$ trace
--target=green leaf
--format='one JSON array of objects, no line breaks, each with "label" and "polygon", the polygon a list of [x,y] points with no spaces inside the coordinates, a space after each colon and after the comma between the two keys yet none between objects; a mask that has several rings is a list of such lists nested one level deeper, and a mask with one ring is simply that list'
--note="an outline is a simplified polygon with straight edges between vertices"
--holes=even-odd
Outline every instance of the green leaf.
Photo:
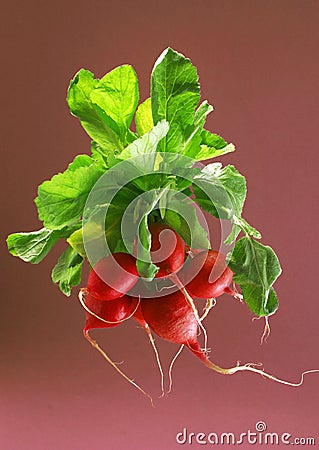
[{"label": "green leaf", "polygon": [[240,232],[242,231],[247,235],[249,235],[258,239],[261,239],[262,236],[260,232],[249,224],[246,220],[241,217],[234,217],[233,220],[233,226],[231,231],[229,235],[225,240],[225,244],[229,245],[233,243],[237,238]]},{"label": "green leaf", "polygon": [[194,177],[194,190],[196,197],[195,201],[206,211],[218,218],[232,220],[236,217],[240,217],[241,215],[246,195],[246,182],[245,177],[236,170],[234,166],[228,165],[223,168],[221,163],[213,163],[208,165],[202,170],[201,174]]},{"label": "green leaf", "polygon": [[67,169],[68,172],[74,171],[80,167],[85,167],[89,166],[94,163],[94,160],[89,156],[85,154],[81,155],[77,155],[74,159],[69,165]]},{"label": "green leaf", "polygon": [[144,101],[144,102],[140,104],[136,112],[135,118],[136,130],[139,136],[141,136],[150,131],[154,126],[152,114],[151,103],[151,99],[149,98]]},{"label": "green leaf", "polygon": [[108,73],[96,84],[95,89],[91,91],[90,98],[97,110],[98,114],[102,117],[104,121],[120,138],[123,148],[132,140],[132,134],[128,131],[139,100],[138,82],[136,74],[131,65],[122,65]]},{"label": "green leaf", "polygon": [[194,158],[198,160],[205,160],[217,157],[235,151],[235,147],[232,143],[228,144],[222,137],[216,134],[211,133],[204,129],[201,133],[201,141],[200,150]]},{"label": "green leaf", "polygon": [[202,130],[201,135],[201,144],[210,147],[212,147],[216,150],[221,150],[225,148],[228,145],[226,141],[220,136],[216,134],[210,132],[206,130]]},{"label": "green leaf", "polygon": [[[80,228],[71,234],[71,235],[67,240],[68,244],[81,256],[84,258],[86,257],[86,254],[83,241],[83,228]],[[90,231],[90,234],[94,240],[96,236],[100,237],[100,232],[99,234],[100,229],[96,229],[99,227],[93,227],[92,225],[92,231]]]},{"label": "green leaf", "polygon": [[140,169],[143,172],[147,172],[148,173],[153,171],[155,162],[156,155],[156,151],[158,147],[159,142],[168,134],[169,126],[167,122],[163,120],[153,127],[149,132],[145,134],[141,137],[133,142],[122,151],[118,156],[119,159],[124,160],[135,157],[140,157],[133,162],[135,167]]},{"label": "green leaf", "polygon": [[53,246],[60,238],[63,233],[59,230],[55,231],[44,228],[41,229],[33,232],[27,232],[15,233],[8,236],[7,240],[8,250],[13,256],[17,256],[26,262],[37,264],[47,255]]},{"label": "green leaf", "polygon": [[168,204],[168,208],[165,213],[165,222],[173,228],[182,238],[188,245],[195,249],[210,249],[210,243],[207,236],[207,233],[200,223],[197,216],[195,208],[191,206],[190,202],[187,212],[187,214],[183,204],[183,214],[181,214],[176,211],[170,210]]},{"label": "green leaf", "polygon": [[201,149],[201,134],[208,114],[213,111],[213,107],[205,100],[197,109],[194,116],[194,120],[193,124],[187,127],[184,133],[184,142],[180,150],[180,153],[192,158],[196,160],[201,160],[201,156],[198,156]]},{"label": "green leaf", "polygon": [[107,154],[122,147],[119,136],[110,126],[104,115],[103,118],[95,106],[90,97],[92,93],[98,84],[98,80],[94,79],[94,75],[89,70],[81,69],[75,76],[70,84],[67,95],[67,100],[71,113],[80,119],[81,124],[90,137],[102,147]]},{"label": "green leaf", "polygon": [[196,69],[188,59],[168,47],[160,56],[156,62],[152,72],[151,81],[151,98],[153,119],[155,124],[164,119],[169,123],[170,128],[168,133],[159,146],[159,151],[168,152],[179,153],[182,146],[185,140],[184,134],[187,127],[193,124],[196,107],[200,99],[198,77]]},{"label": "green leaf", "polygon": [[[151,247],[151,234],[148,227],[148,220],[151,213],[158,208],[160,200],[166,193],[165,189],[151,190],[144,196],[131,203],[126,211],[126,214],[122,229],[122,236],[128,252],[132,254],[136,254],[138,273],[143,277],[149,280],[153,279],[158,270],[158,267],[152,263],[150,251]],[[139,240],[136,240],[138,234]]]},{"label": "green leaf", "polygon": [[59,258],[57,263],[52,271],[52,281],[59,284],[60,290],[67,296],[71,296],[71,287],[76,286],[81,282],[82,270],[83,258],[79,255],[70,247],[68,247]]},{"label": "green leaf", "polygon": [[121,228],[121,220],[124,212],[127,206],[127,202],[124,202],[121,208],[113,204],[109,204],[105,218],[105,226],[101,225],[101,221],[100,218],[103,213],[103,209],[107,205],[101,205],[97,206],[98,210],[96,218],[94,212],[91,216],[90,219],[86,221],[81,229],[75,231],[67,240],[70,246],[79,254],[84,258],[87,256],[83,240],[83,233],[85,236],[86,245],[90,245],[91,250],[93,246],[102,246],[101,243],[106,239],[109,249],[113,254],[120,245],[123,249],[122,243]]},{"label": "green leaf", "polygon": [[194,181],[193,188],[196,196],[195,201],[206,211],[218,218],[223,219],[227,219],[232,222],[233,226],[229,235],[224,241],[228,245],[235,241],[241,231],[258,239],[262,238],[260,232],[253,227],[245,220],[241,217],[242,211],[246,196],[246,182],[245,177],[238,172],[231,164],[222,168],[222,163],[213,163],[204,167],[199,175],[194,175]]},{"label": "green leaf", "polygon": [[244,300],[253,313],[259,316],[268,316],[274,313],[278,306],[277,298],[272,286],[280,274],[281,270],[279,261],[274,251],[269,246],[265,246],[250,237],[246,236],[237,241],[230,255],[228,255],[229,260],[228,264],[230,268],[234,273],[233,280],[241,286]]},{"label": "green leaf", "polygon": [[151,234],[148,227],[148,215],[145,215],[140,223],[139,229],[139,233],[140,245],[138,246],[137,257],[137,264],[136,264],[139,275],[149,280],[153,279],[158,271],[158,267],[151,262],[150,252],[151,246]]},{"label": "green leaf", "polygon": [[64,173],[60,173],[54,176],[51,180],[43,182],[38,188],[38,196],[35,200],[39,214],[39,218],[43,221],[45,226],[50,229],[60,229],[79,220],[81,217],[86,200],[95,183],[103,173],[103,169],[97,164],[91,164],[93,165],[67,169]]},{"label": "green leaf", "polygon": [[214,110],[213,106],[209,104],[207,100],[206,100],[201,103],[201,104],[197,109],[195,113],[194,120],[194,126],[198,126],[202,129],[205,123],[207,115]]},{"label": "green leaf", "polygon": [[108,167],[108,155],[104,152],[103,148],[99,146],[99,144],[94,141],[92,141],[91,144],[91,151],[92,159],[99,164],[105,169],[109,168]]}]

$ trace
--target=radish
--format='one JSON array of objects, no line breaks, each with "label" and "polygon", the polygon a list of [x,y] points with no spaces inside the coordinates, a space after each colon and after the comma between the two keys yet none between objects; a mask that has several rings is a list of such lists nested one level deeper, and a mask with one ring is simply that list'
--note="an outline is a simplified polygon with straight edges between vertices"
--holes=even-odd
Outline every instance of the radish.
[{"label": "radish", "polygon": [[184,264],[185,254],[185,246],[184,242],[177,232],[163,222],[154,222],[149,225],[149,229],[152,237],[151,248],[151,258],[153,263],[157,265],[159,268],[155,278],[164,278],[171,274],[178,272]]},{"label": "radish", "polygon": [[143,317],[153,331],[161,337],[171,342],[178,344],[182,344],[186,345],[190,348],[194,345],[196,349],[198,345],[197,337],[198,323],[191,307],[185,300],[183,293],[178,291],[159,298],[141,299],[141,309]]},{"label": "radish", "polygon": [[186,288],[192,297],[203,298],[216,298],[226,292],[236,296],[237,294],[230,289],[229,286],[232,281],[233,272],[227,267],[225,257],[223,254],[213,250],[199,252],[191,259],[184,272],[182,277],[186,284]]},{"label": "radish", "polygon": [[152,235],[151,256],[153,263],[160,267],[156,275],[157,278],[162,278],[169,277],[182,293],[187,302],[190,304],[194,313],[198,324],[204,333],[205,339],[205,347],[206,349],[207,337],[207,333],[200,320],[195,306],[191,297],[185,289],[179,278],[176,274],[183,266],[185,258],[185,244],[176,231],[163,222],[154,222],[149,225],[149,229]]},{"label": "radish", "polygon": [[[87,290],[96,300],[105,301],[109,301],[117,299],[127,293],[138,281],[138,272],[136,266],[136,261],[134,257],[126,253],[121,252],[108,255],[100,260],[95,264],[88,277]],[[103,280],[111,280],[111,285]]]},{"label": "radish", "polygon": [[[303,382],[305,374],[319,372],[319,370],[311,370],[303,372],[301,376],[301,380],[297,383],[293,383],[280,379],[261,370],[256,368],[256,364],[250,363],[241,366],[239,365],[226,369],[221,367],[210,361],[206,354],[200,347],[197,336],[198,323],[191,306],[186,302],[182,293],[178,291],[174,293],[160,298],[150,299],[141,299],[141,308],[143,316],[153,331],[165,340],[185,346],[210,369],[222,374],[231,375],[241,371],[250,371],[261,375],[277,382],[291,386],[300,386]],[[173,361],[174,361],[183,348],[182,346]]]},{"label": "radish", "polygon": [[136,311],[139,304],[138,300],[125,295],[118,299],[110,301],[101,301],[96,299],[90,294],[88,294],[85,300],[86,312],[86,322],[84,332],[96,328],[108,328],[115,327],[131,317]]}]

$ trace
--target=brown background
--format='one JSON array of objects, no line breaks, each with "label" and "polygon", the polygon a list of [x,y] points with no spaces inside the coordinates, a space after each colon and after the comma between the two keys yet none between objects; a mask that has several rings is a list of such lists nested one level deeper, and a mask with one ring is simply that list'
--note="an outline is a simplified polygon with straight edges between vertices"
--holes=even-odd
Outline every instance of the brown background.
[{"label": "brown background", "polygon": [[[173,392],[152,409],[143,397],[116,374],[82,338],[83,313],[74,295],[68,301],[50,281],[50,271],[61,249],[56,249],[38,266],[28,265],[6,254],[4,239],[12,231],[40,229],[33,200],[37,185],[66,167],[76,154],[89,151],[89,139],[68,111],[65,99],[67,84],[79,68],[86,67],[99,77],[117,65],[128,63],[133,65],[139,77],[142,100],[148,96],[148,80],[153,63],[161,51],[169,45],[190,57],[199,70],[203,96],[216,107],[208,126],[236,144],[237,152],[220,159],[225,163],[232,162],[248,179],[248,191],[244,216],[263,232],[263,241],[276,248],[284,271],[276,285],[281,307],[271,322],[272,333],[266,345],[259,347],[262,322],[254,321],[247,308],[225,295],[207,321],[213,360],[228,367],[238,361],[263,361],[266,370],[295,382],[303,369],[319,368],[318,345],[318,180],[318,86],[319,3],[311,0],[153,1],[68,1],[63,2],[19,1],[3,3],[1,9],[1,127],[2,217],[1,236],[1,388],[0,447],[4,450],[34,450],[175,449],[175,434],[185,427],[194,432],[244,432],[255,427],[257,420],[266,421],[269,431],[289,432],[294,436],[318,436],[319,375],[309,375],[300,389],[278,385],[253,374],[242,374],[226,377],[211,372],[186,351],[175,365]],[[95,333],[115,361],[126,360],[121,367],[156,397],[160,385],[152,351],[143,332],[131,321],[116,329]],[[165,367],[176,348],[157,339]]]}]

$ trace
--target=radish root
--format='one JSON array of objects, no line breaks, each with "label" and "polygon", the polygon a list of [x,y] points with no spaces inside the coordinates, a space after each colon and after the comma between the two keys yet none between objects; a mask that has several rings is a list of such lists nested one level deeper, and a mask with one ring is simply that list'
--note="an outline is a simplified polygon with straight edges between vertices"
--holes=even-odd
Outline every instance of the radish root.
[{"label": "radish root", "polygon": [[[269,322],[269,318],[268,316],[264,316],[265,322],[264,330],[260,339],[260,345],[261,345],[266,342],[271,332],[271,330]],[[259,320],[263,317],[254,317],[253,316],[252,321]]]},{"label": "radish root", "polygon": [[261,345],[266,342],[269,336],[271,331],[269,323],[269,319],[268,316],[265,316],[265,324],[263,333],[261,337],[260,344]]},{"label": "radish root", "polygon": [[227,368],[223,368],[210,361],[203,352],[199,353],[200,348],[193,347],[189,346],[189,349],[194,353],[195,353],[208,368],[225,375],[232,375],[238,372],[247,371],[253,372],[279,383],[294,387],[298,387],[302,385],[304,380],[304,375],[310,373],[319,373],[319,369],[316,369],[305,371],[301,374],[301,378],[298,383],[294,383],[281,379],[255,367],[255,366],[259,364],[249,363],[242,365],[236,365],[235,367]]},{"label": "radish root", "polygon": [[[184,343],[179,349],[172,360],[169,369],[168,373],[169,377],[169,387],[167,392],[165,393],[169,394],[171,392],[172,388],[173,381],[172,376],[172,370],[175,363],[177,359],[181,353],[184,347]],[[211,299],[207,299],[206,304],[201,317],[200,316],[200,321],[204,320],[207,316],[210,311],[216,304],[217,303],[215,298],[209,298]],[[204,353],[208,353],[208,349],[206,348]]]},{"label": "radish root", "polygon": [[203,321],[207,316],[210,311],[216,304],[217,303],[215,298],[209,298],[208,300],[207,298],[206,304],[204,308],[202,316],[200,317],[200,321]]},{"label": "radish root", "polygon": [[157,348],[155,344],[155,341],[151,332],[149,325],[146,323],[145,327],[143,327],[148,335],[150,343],[151,343],[153,350],[154,351],[158,367],[161,377],[161,394],[159,398],[161,398],[165,395],[164,384],[164,375],[160,359],[159,354]]},{"label": "radish root", "polygon": [[152,397],[137,384],[134,380],[129,378],[125,373],[121,371],[118,367],[108,356],[95,340],[91,338],[87,329],[85,332],[84,330],[84,336],[87,340],[111,365],[122,377],[136,388],[145,396],[149,399],[153,407],[154,407],[153,401]]},{"label": "radish root", "polygon": [[172,370],[175,363],[178,357],[181,353],[184,347],[184,343],[179,349],[177,353],[175,355],[170,364],[168,373],[169,377],[169,387],[167,392],[165,393],[169,394],[171,392],[172,388],[173,381],[172,376]]}]

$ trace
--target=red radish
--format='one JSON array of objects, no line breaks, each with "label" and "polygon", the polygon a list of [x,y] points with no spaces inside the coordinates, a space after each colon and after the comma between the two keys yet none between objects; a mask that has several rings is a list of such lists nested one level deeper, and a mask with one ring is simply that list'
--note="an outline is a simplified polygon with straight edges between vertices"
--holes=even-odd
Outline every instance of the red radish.
[{"label": "red radish", "polygon": [[256,364],[249,363],[241,366],[239,365],[226,369],[219,366],[210,361],[205,353],[200,347],[197,337],[197,332],[198,322],[191,307],[186,301],[182,293],[178,291],[174,293],[160,298],[150,299],[141,299],[141,308],[143,316],[153,331],[161,337],[171,342],[184,345],[188,347],[196,357],[200,359],[208,368],[222,374],[231,375],[241,371],[248,371],[253,372],[280,383],[292,386],[300,386],[303,382],[305,374],[319,372],[319,370],[310,370],[302,373],[300,382],[296,383],[292,383],[278,378],[254,367]]},{"label": "red radish", "polygon": [[[103,301],[112,301],[126,294],[138,281],[138,272],[136,266],[136,261],[134,257],[129,254],[120,252],[120,253],[111,254],[98,261],[94,266],[89,275],[87,286],[87,291],[98,300]],[[110,284],[109,284],[103,280],[110,280]]]},{"label": "red radish", "polygon": [[[115,300],[109,301],[103,301],[97,300],[90,294],[88,294],[85,299],[86,311],[86,322],[84,330],[85,331],[96,328],[110,328],[119,325],[124,321],[131,317],[136,310],[138,305],[138,299],[134,299],[126,295],[123,296]],[[88,312],[89,309],[92,313]]]},{"label": "red radish", "polygon": [[152,237],[151,250],[151,258],[153,263],[159,267],[159,270],[156,275],[156,278],[163,278],[180,270],[184,263],[185,255],[185,246],[184,242],[177,232],[163,222],[157,222],[149,224],[149,229]]},{"label": "red radish", "polygon": [[[203,298],[215,298],[226,292],[229,293],[233,293],[229,287],[232,281],[233,272],[226,266],[225,255],[213,250],[209,250],[197,254],[189,262],[182,277],[186,284],[186,288],[192,297]],[[191,280],[189,284],[187,280]]]},{"label": "red radish", "polygon": [[141,310],[144,318],[152,330],[161,337],[171,342],[187,345],[190,349],[193,345],[196,349],[199,345],[197,339],[198,322],[191,307],[186,300],[182,292],[178,291],[159,298],[141,299]]}]

